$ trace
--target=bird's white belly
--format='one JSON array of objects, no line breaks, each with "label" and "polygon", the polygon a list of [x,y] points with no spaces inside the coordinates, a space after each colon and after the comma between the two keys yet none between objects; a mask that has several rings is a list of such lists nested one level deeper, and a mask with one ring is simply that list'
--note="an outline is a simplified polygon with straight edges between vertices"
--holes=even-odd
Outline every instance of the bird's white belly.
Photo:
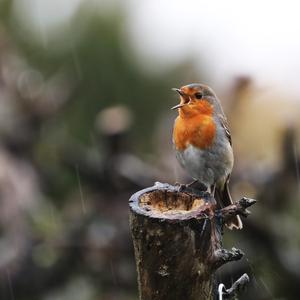
[{"label": "bird's white belly", "polygon": [[210,186],[221,181],[224,182],[227,177],[231,172],[233,167],[233,155],[231,146],[228,141],[228,143],[223,144],[223,142],[221,147],[215,143],[212,147],[202,150],[193,146],[194,145],[190,145],[183,151],[176,151],[176,156],[181,165],[193,178],[198,180],[202,183],[209,187]]}]

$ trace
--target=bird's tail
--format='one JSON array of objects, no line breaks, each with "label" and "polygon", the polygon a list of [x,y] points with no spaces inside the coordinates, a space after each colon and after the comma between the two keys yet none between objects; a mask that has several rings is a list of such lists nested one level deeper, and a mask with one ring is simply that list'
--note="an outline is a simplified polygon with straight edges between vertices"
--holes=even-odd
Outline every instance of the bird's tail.
[{"label": "bird's tail", "polygon": [[[232,204],[233,203],[229,190],[228,182],[229,184],[229,179],[228,177],[223,187],[224,188],[218,188],[217,186],[215,195],[217,203],[221,206],[221,208]],[[243,227],[242,221],[241,220],[239,216],[234,216],[227,221],[225,225],[231,230],[234,229],[242,229]]]}]

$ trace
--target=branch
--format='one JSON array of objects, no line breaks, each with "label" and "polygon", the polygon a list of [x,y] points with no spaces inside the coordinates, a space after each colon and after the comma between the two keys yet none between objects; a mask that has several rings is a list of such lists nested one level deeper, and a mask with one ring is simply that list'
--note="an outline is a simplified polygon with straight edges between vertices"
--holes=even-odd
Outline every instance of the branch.
[{"label": "branch", "polygon": [[240,260],[244,255],[244,254],[241,250],[234,248],[233,247],[231,251],[224,249],[217,249],[214,253],[213,261],[212,264],[214,269],[217,269],[223,265],[229,262],[234,261]]},{"label": "branch", "polygon": [[[226,220],[238,214],[245,215],[249,214],[246,208],[255,203],[253,199],[244,198],[234,204],[220,210],[216,210],[217,205],[216,201],[210,193],[181,185],[177,186],[157,182],[154,186],[137,192],[129,199],[130,213],[130,224],[134,247],[137,266],[140,300],[164,300],[183,299],[192,300],[203,299],[210,300],[214,299],[216,294],[214,276],[217,269],[228,262],[240,260],[243,256],[243,252],[235,248],[231,250],[222,249],[222,224],[218,218]],[[245,274],[228,290],[221,290],[222,294],[232,294],[243,285],[246,279]]]},{"label": "branch", "polygon": [[246,217],[251,213],[247,208],[251,206],[257,202],[257,200],[244,197],[243,198],[233,204],[223,208],[218,211],[220,212],[218,212],[223,219],[223,221],[224,223],[233,217],[237,215],[242,215],[240,216]]},{"label": "branch", "polygon": [[221,243],[217,229],[219,225],[214,215],[216,203],[209,193],[199,191],[195,194],[191,194],[185,190],[180,192],[181,187],[156,182],[155,186],[139,191],[131,197],[129,202],[130,210],[130,224],[137,264],[139,292],[141,300],[170,300],[177,299],[196,300],[200,299],[213,300],[215,292],[214,286],[214,270],[211,265],[211,259],[214,255],[214,251]]},{"label": "branch", "polygon": [[222,299],[222,296],[224,296],[224,299],[231,299],[237,295],[237,293],[241,291],[245,288],[246,284],[250,282],[249,276],[245,273],[239,279],[235,281],[231,287],[232,288],[226,289],[224,285],[224,284],[221,283],[219,286],[218,291],[219,295],[219,299]]}]

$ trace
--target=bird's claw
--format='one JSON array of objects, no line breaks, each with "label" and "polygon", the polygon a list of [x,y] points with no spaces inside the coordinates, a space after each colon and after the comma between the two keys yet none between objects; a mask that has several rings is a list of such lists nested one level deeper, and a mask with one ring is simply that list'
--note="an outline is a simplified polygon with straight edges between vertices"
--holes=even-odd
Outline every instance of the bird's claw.
[{"label": "bird's claw", "polygon": [[177,182],[176,181],[174,185],[178,187],[178,191],[181,192],[185,190],[188,186],[188,185]]},{"label": "bird's claw", "polygon": [[185,189],[186,191],[187,185],[185,184],[180,184],[178,190],[180,191],[178,192],[183,192]]}]

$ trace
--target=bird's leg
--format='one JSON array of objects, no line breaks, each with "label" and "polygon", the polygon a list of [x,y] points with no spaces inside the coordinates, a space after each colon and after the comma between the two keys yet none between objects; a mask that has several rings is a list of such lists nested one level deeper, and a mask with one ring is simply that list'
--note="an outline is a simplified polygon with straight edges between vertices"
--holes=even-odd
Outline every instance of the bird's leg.
[{"label": "bird's leg", "polygon": [[196,183],[198,182],[197,178],[196,180],[194,180],[191,182],[185,185],[188,187],[191,187]]},{"label": "bird's leg", "polygon": [[214,197],[215,192],[216,188],[216,184],[211,185],[207,186],[207,192],[213,196]]},{"label": "bird's leg", "polygon": [[[179,191],[181,192],[185,191],[190,192],[196,194],[206,192],[210,193],[211,188],[210,186],[208,187],[204,184],[199,181],[199,180],[195,180],[187,184],[183,184],[176,182],[175,185],[178,186],[179,186]],[[195,184],[201,185],[199,186],[193,187],[193,185],[197,185]]]},{"label": "bird's leg", "polygon": [[188,185],[184,184],[178,182],[175,182],[175,186],[176,186],[180,187],[178,188],[179,192],[185,191],[184,190],[188,187],[186,186]]},{"label": "bird's leg", "polygon": [[175,181],[175,186],[179,186],[179,190],[182,191],[187,188],[192,188],[193,185],[199,181],[197,180],[193,180],[193,181],[187,184],[183,184],[176,182]]},{"label": "bird's leg", "polygon": [[214,196],[216,187],[216,184],[213,184],[213,185],[209,187],[210,191],[210,193],[213,197]]}]

